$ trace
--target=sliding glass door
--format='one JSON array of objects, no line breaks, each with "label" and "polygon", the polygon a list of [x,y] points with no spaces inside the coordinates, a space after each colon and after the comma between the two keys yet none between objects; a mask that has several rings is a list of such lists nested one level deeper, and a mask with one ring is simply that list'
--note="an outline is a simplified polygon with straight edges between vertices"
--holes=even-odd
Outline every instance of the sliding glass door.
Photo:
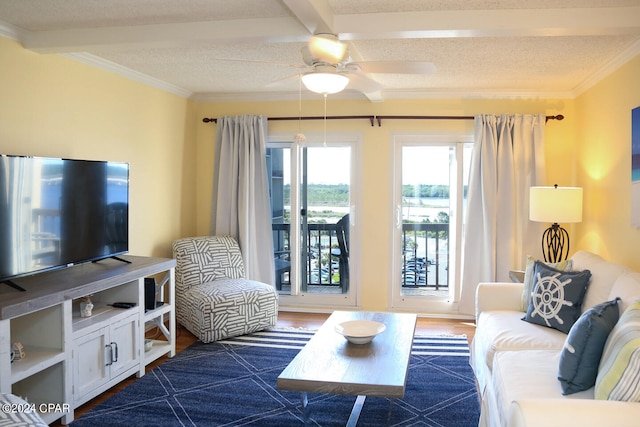
[{"label": "sliding glass door", "polygon": [[356,289],[352,286],[354,277],[352,236],[356,233],[354,212],[356,203],[353,195],[354,153],[358,148],[358,138],[338,136],[327,142],[309,140],[304,146],[286,142],[273,142],[269,145],[267,158],[271,179],[272,226],[274,238],[274,256],[276,267],[276,283],[283,303],[325,305],[354,305],[356,300]]},{"label": "sliding glass door", "polygon": [[459,272],[464,211],[471,150],[470,135],[449,134],[433,135],[396,136],[394,140],[394,185],[393,190],[395,206],[394,244],[392,249],[393,269],[393,279],[391,285],[392,307],[443,312],[452,311],[459,294]]}]

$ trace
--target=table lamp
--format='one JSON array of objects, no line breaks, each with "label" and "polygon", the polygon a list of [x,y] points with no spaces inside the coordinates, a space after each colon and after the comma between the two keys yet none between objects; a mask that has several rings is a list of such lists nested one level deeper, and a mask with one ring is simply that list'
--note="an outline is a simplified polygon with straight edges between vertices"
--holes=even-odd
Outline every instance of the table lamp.
[{"label": "table lamp", "polygon": [[556,184],[552,187],[546,187],[540,186],[530,187],[530,210],[529,217],[532,221],[552,223],[550,227],[545,230],[542,237],[542,251],[546,262],[559,262],[567,259],[569,251],[569,236],[567,231],[558,224],[561,223],[576,223],[582,221],[582,205],[583,189],[578,187],[560,187]]}]

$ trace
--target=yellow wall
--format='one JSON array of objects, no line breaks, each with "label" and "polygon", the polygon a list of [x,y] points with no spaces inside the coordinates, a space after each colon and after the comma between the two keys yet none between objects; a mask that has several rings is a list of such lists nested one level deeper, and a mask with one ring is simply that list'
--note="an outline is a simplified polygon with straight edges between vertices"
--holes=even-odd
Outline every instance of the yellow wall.
[{"label": "yellow wall", "polygon": [[600,254],[607,259],[614,260],[640,271],[640,258],[637,254],[640,247],[640,229],[631,226],[631,109],[640,106],[640,56],[637,56],[576,99],[576,116],[577,120],[575,153],[578,164],[577,177],[578,184],[584,188],[584,213],[583,222],[575,226],[577,237],[577,246]]},{"label": "yellow wall", "polygon": [[[389,308],[388,281],[390,276],[389,249],[391,242],[390,230],[392,210],[390,206],[392,168],[391,159],[391,136],[393,132],[457,130],[466,130],[473,133],[474,126],[473,121],[415,120],[384,120],[381,127],[371,127],[368,120],[334,120],[327,123],[327,132],[338,131],[363,132],[363,189],[361,211],[367,213],[362,217],[361,234],[367,238],[362,243],[361,266],[362,278],[361,306],[368,310],[385,310]],[[549,121],[546,128],[547,160],[552,179],[563,185],[574,185],[575,166],[567,167],[566,161],[558,162],[556,152],[564,154],[572,148],[575,119],[573,109],[573,100],[544,100],[538,99],[496,100],[478,99],[388,100],[381,103],[371,103],[365,100],[337,100],[329,97],[327,115],[447,115],[464,116],[485,113],[544,113],[548,115],[564,114],[566,118],[562,121]],[[215,137],[215,124],[202,124],[202,118],[241,114],[263,114],[269,116],[298,116],[298,101],[280,102],[229,103],[225,104],[205,103],[198,105],[198,210],[198,233],[208,234],[211,199],[211,187],[213,163],[213,141]],[[269,133],[289,133],[292,137],[298,131],[299,123],[295,121],[269,121]],[[318,95],[319,101],[305,100],[302,104],[302,115],[323,116],[322,96]],[[306,121],[302,123],[302,132],[322,132],[323,126],[322,121]]]},{"label": "yellow wall", "polygon": [[[0,153],[125,161],[131,163],[131,254],[150,256],[171,256],[170,242],[177,237],[209,233],[215,124],[204,124],[201,118],[241,114],[264,114],[268,116],[298,116],[298,101],[238,103],[197,103],[58,55],[43,55],[24,50],[18,43],[0,37]],[[388,100],[381,103],[371,103],[365,100],[341,100],[329,97],[327,108],[329,115],[471,115],[483,113],[527,113],[564,114],[565,121],[549,121],[546,128],[548,185],[583,185],[585,193],[584,221],[571,227],[572,252],[583,247],[640,270],[640,260],[634,254],[640,243],[640,231],[630,226],[630,110],[640,104],[640,59],[636,58],[576,99],[456,99]],[[363,308],[372,310],[388,308],[387,283],[390,266],[378,261],[388,258],[391,186],[391,134],[396,131],[473,130],[473,121],[385,120],[381,127],[371,127],[366,120],[328,121],[328,131],[357,131],[363,134],[363,182],[362,209],[366,214],[360,227],[364,237],[362,258]],[[318,116],[323,114],[323,103],[319,95],[316,100],[303,100],[302,115]],[[296,134],[298,122],[269,123],[269,132]],[[304,132],[322,132],[322,121],[308,121],[301,124]]]},{"label": "yellow wall", "polygon": [[24,50],[17,42],[0,37],[0,145],[0,153],[8,154],[102,160],[130,162],[130,254],[149,256],[171,256],[170,242],[179,235],[189,234],[195,230],[194,197],[193,190],[195,175],[192,165],[195,150],[196,132],[193,104],[183,98],[58,55],[43,55]]}]

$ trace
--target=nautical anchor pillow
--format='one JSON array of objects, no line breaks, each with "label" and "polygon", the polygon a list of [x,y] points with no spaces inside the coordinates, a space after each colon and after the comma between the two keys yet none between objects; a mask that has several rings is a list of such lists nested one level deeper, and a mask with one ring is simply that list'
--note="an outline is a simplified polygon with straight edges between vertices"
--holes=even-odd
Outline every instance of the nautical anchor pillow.
[{"label": "nautical anchor pillow", "polygon": [[556,329],[568,334],[571,328],[581,314],[581,307],[592,273],[588,270],[573,272],[562,271],[551,267],[537,260],[534,264],[534,280],[529,305],[524,320],[528,322],[545,326]]}]

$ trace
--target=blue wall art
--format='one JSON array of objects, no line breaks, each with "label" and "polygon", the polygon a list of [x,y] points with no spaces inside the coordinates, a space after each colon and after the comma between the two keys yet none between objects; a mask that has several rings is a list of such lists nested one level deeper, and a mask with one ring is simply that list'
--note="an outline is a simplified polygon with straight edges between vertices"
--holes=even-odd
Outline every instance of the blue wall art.
[{"label": "blue wall art", "polygon": [[631,166],[632,172],[631,219],[632,226],[636,227],[640,227],[640,107],[632,108],[632,139],[631,143],[632,155],[632,164]]}]

